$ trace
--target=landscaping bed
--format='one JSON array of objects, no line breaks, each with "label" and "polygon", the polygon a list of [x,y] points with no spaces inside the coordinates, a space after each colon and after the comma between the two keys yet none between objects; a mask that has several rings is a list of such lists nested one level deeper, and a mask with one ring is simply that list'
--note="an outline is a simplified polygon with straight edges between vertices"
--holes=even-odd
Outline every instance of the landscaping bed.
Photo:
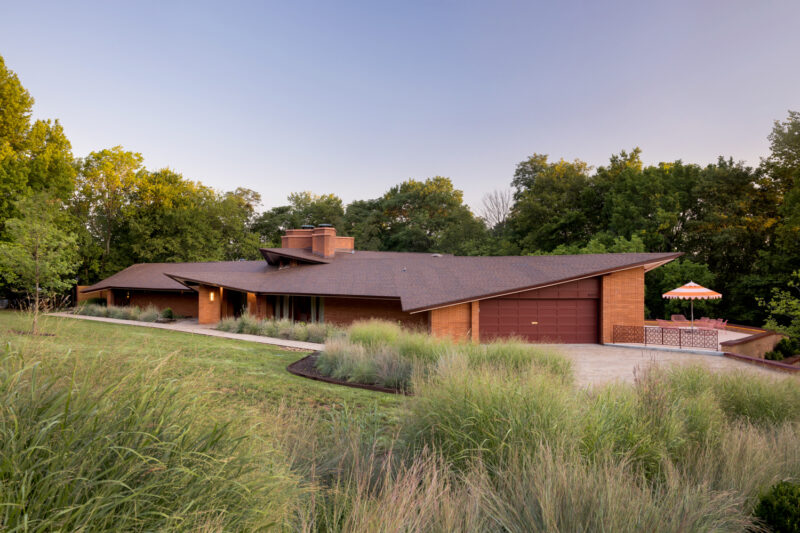
[{"label": "landscaping bed", "polygon": [[315,352],[287,366],[287,371],[295,375],[319,381],[350,387],[387,393],[402,394],[407,394],[407,392],[400,389],[389,388],[376,385],[356,383],[323,375],[316,367],[316,363],[319,356],[320,352]]}]

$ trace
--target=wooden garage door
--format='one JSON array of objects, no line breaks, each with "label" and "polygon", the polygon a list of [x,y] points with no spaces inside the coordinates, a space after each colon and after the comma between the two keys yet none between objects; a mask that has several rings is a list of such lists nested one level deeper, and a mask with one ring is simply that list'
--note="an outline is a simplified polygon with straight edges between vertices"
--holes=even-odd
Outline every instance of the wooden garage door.
[{"label": "wooden garage door", "polygon": [[501,337],[518,336],[532,342],[575,343],[598,343],[598,299],[521,299],[506,298],[481,301],[479,307],[480,317],[479,328],[481,341]]}]

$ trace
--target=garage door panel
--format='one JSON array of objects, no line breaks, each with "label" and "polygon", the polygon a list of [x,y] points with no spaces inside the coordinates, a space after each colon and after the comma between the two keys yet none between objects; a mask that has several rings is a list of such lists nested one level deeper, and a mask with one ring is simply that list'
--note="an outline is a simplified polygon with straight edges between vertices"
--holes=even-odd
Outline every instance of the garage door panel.
[{"label": "garage door panel", "polygon": [[497,337],[520,336],[531,342],[596,343],[598,339],[599,324],[598,315],[598,299],[514,299],[506,297],[501,299],[483,301],[480,305],[480,338],[489,340]]}]

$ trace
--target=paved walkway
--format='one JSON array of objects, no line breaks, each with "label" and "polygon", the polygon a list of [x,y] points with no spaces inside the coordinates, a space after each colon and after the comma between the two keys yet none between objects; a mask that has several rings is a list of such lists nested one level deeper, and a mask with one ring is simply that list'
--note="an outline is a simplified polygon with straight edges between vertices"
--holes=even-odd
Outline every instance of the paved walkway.
[{"label": "paved walkway", "polygon": [[196,320],[184,319],[169,323],[156,323],[79,315],[68,313],[50,313],[49,316],[78,319],[134,326],[147,327],[224,338],[240,340],[283,347],[297,350],[310,351],[324,350],[324,344],[296,341],[255,335],[230,333],[213,329],[213,325],[199,325]]},{"label": "paved walkway", "polygon": [[729,358],[709,352],[705,353],[694,352],[666,351],[652,349],[588,344],[558,345],[543,345],[572,359],[576,382],[580,385],[595,385],[616,381],[633,382],[635,367],[645,367],[653,362],[663,365],[682,364],[699,364],[713,371],[727,372],[734,371],[744,371],[759,375],[780,378],[786,377],[787,374]]}]

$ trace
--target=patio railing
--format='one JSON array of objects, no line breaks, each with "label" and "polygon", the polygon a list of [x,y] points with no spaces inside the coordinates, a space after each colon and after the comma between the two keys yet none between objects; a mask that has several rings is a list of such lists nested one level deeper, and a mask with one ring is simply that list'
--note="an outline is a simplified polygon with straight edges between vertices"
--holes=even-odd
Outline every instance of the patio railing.
[{"label": "patio railing", "polygon": [[613,342],[652,345],[676,346],[680,348],[689,347],[718,350],[719,345],[718,330],[714,330],[649,326],[634,326],[614,325],[613,330]]}]

